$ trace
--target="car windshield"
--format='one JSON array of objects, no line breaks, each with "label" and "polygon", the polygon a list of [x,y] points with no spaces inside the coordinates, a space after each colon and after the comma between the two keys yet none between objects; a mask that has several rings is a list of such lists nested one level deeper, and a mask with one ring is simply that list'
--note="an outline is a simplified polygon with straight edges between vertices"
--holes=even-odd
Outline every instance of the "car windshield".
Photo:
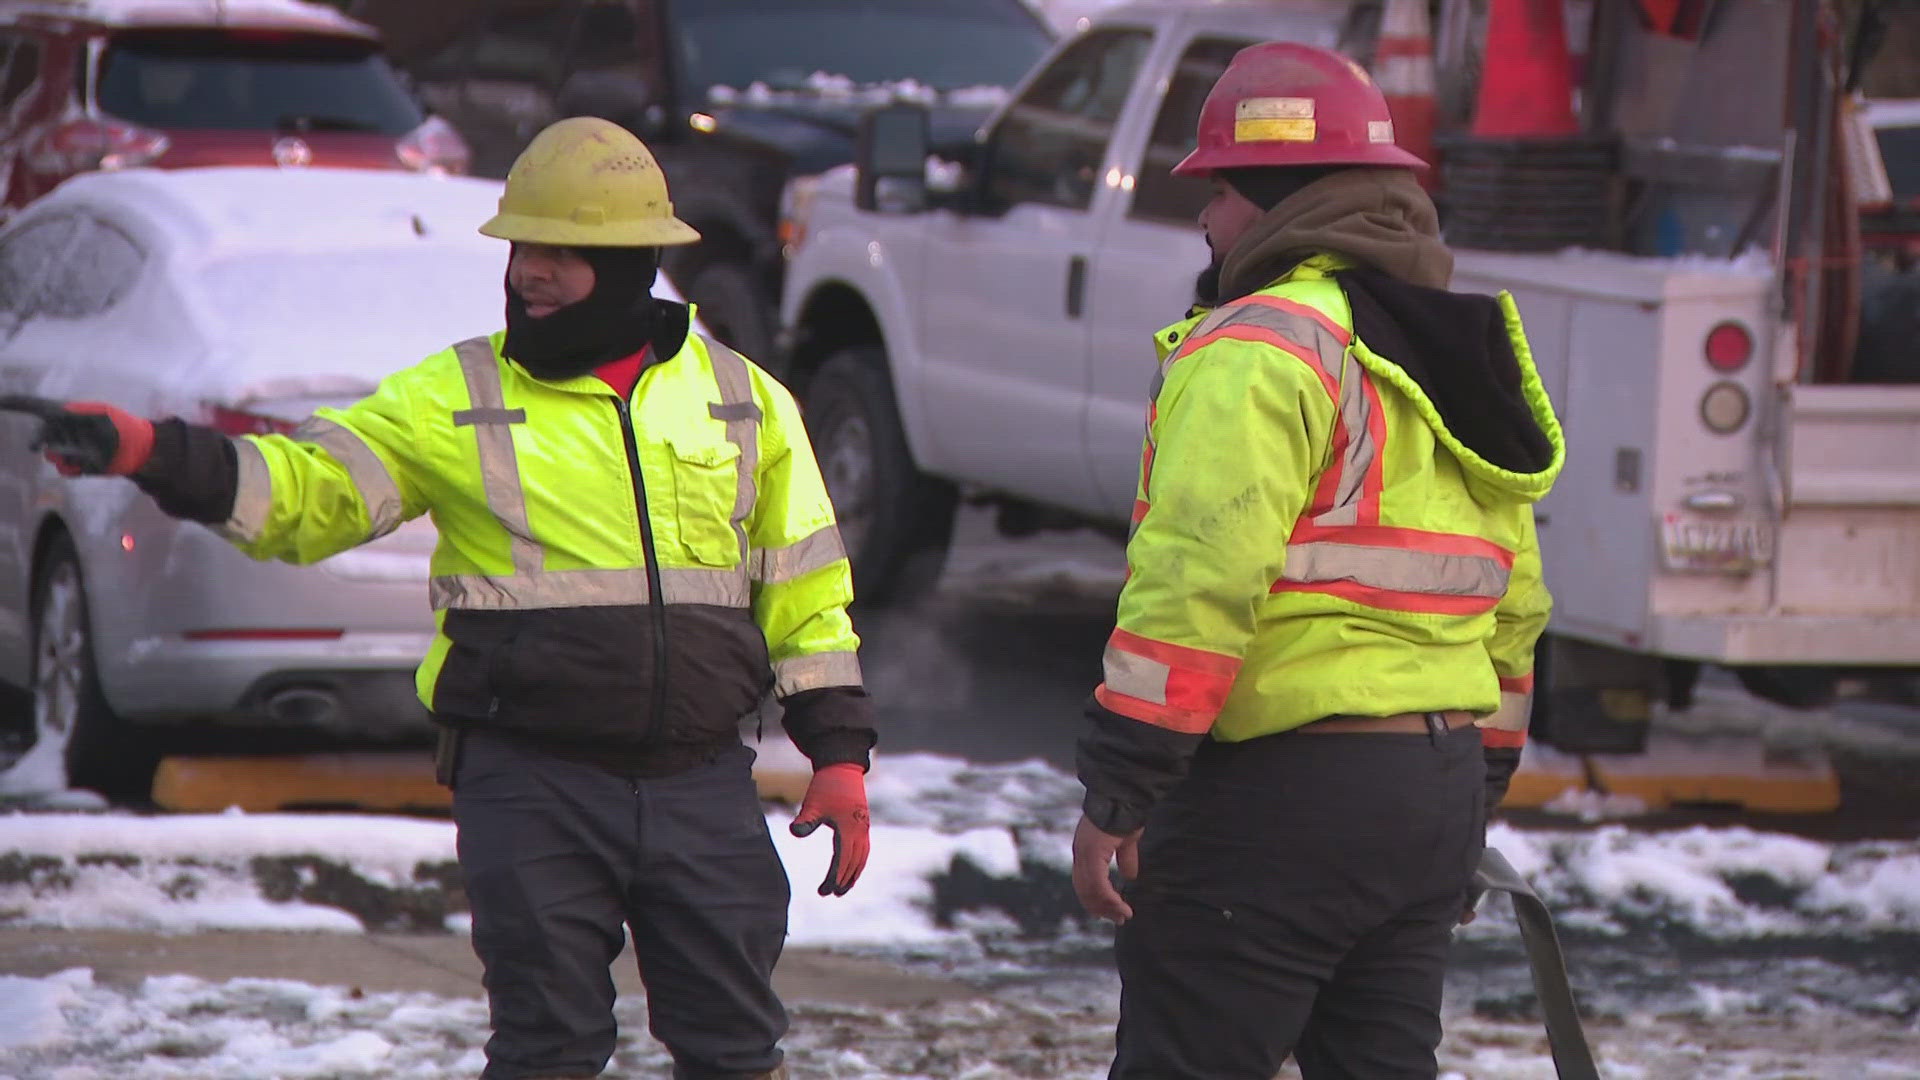
[{"label": "car windshield", "polygon": [[681,0],[676,6],[677,44],[689,85],[697,94],[715,86],[745,88],[757,82],[775,89],[799,89],[816,73],[845,77],[860,86],[912,80],[938,90],[1012,85],[1031,68],[1051,44],[1048,30],[1017,0]]},{"label": "car windshield", "polygon": [[1879,145],[1895,199],[1902,203],[1908,203],[1920,198],[1920,126],[1882,127],[1877,132]]},{"label": "car windshield", "polygon": [[302,132],[344,131],[403,136],[424,119],[374,44],[360,39],[245,31],[140,31],[117,34],[106,50],[99,79],[98,98],[101,111],[127,121],[162,128]]}]

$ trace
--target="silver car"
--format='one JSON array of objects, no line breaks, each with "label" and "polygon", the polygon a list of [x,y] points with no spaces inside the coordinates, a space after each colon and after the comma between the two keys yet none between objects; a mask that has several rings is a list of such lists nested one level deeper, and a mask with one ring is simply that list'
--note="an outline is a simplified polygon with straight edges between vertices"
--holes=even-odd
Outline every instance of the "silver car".
[{"label": "silver car", "polygon": [[[108,401],[144,416],[187,416],[234,434],[286,430],[320,404],[345,404],[372,390],[380,378],[456,341],[501,326],[506,245],[474,231],[494,211],[500,184],[476,179],[332,170],[208,169],[95,173],[74,178],[0,229],[0,392]],[[374,543],[307,567],[251,561],[204,527],[169,519],[125,479],[61,477],[29,448],[35,420],[0,415],[0,680],[32,693],[16,719],[15,746],[31,745],[0,779],[0,794],[86,786],[119,798],[143,796],[159,749],[191,730],[202,744],[224,725],[416,740],[428,729],[413,690],[413,671],[433,636],[426,586],[435,531],[424,517]],[[255,734],[225,733],[226,750],[259,744]]]}]

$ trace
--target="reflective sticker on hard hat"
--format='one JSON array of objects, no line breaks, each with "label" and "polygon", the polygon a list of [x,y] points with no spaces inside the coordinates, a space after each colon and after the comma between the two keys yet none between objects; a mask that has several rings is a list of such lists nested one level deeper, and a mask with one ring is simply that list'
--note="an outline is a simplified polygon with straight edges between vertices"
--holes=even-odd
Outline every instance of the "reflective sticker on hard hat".
[{"label": "reflective sticker on hard hat", "polygon": [[1311,98],[1287,97],[1263,97],[1244,99],[1238,102],[1236,108],[1236,121],[1267,119],[1311,119],[1315,117],[1315,101]]},{"label": "reflective sticker on hard hat", "polygon": [[1394,142],[1393,124],[1391,120],[1374,120],[1368,122],[1368,136],[1370,142],[1390,144]]},{"label": "reflective sticker on hard hat", "polygon": [[1316,121],[1311,119],[1284,118],[1280,119],[1253,119],[1236,121],[1234,129],[1234,142],[1284,141],[1289,142],[1313,142],[1316,137]]}]

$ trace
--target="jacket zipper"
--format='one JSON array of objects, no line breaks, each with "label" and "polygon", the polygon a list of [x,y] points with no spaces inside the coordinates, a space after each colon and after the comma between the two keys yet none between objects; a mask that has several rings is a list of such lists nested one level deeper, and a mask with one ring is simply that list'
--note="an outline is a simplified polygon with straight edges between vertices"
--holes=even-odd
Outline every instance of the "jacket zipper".
[{"label": "jacket zipper", "polygon": [[616,397],[613,402],[619,416],[639,519],[640,536],[650,595],[649,603],[655,631],[654,648],[655,672],[652,687],[652,705],[647,732],[649,738],[658,732],[666,711],[668,650],[667,623],[661,579],[647,497],[630,407],[624,399]]}]

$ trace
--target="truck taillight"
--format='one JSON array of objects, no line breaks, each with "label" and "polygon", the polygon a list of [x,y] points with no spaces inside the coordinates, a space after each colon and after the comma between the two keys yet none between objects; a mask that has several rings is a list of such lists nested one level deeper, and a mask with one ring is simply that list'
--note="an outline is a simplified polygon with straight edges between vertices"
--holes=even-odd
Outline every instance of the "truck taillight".
[{"label": "truck taillight", "polygon": [[1705,357],[1709,365],[1717,371],[1729,373],[1736,372],[1745,366],[1753,354],[1753,339],[1748,329],[1738,322],[1727,321],[1716,325],[1707,336],[1704,348]]},{"label": "truck taillight", "polygon": [[403,165],[415,171],[460,175],[468,171],[471,153],[466,142],[450,124],[436,116],[429,118],[402,138],[396,146],[396,156]]},{"label": "truck taillight", "polygon": [[149,164],[166,153],[171,143],[165,134],[115,120],[81,118],[61,123],[43,131],[24,153],[28,167],[39,174],[64,175],[89,171],[128,168]]},{"label": "truck taillight", "polygon": [[288,434],[298,426],[295,422],[276,417],[268,416],[212,404],[207,411],[207,424],[229,436],[277,434]]}]

